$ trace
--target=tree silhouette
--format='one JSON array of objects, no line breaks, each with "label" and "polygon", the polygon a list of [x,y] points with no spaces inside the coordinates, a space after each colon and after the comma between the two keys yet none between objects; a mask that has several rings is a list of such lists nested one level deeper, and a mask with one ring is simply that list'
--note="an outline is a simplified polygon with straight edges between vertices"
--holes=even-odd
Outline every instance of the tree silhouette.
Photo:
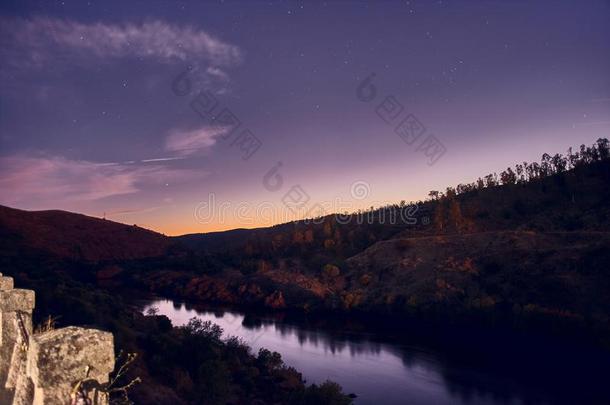
[{"label": "tree silhouette", "polygon": [[[552,156],[547,153],[543,154],[540,162],[516,164],[514,170],[509,167],[498,176],[496,172],[479,178],[476,182],[467,184],[460,184],[455,188],[447,187],[445,196],[442,192],[431,190],[428,195],[430,200],[437,201],[445,199],[452,200],[458,195],[499,185],[521,184],[564,172],[581,166],[590,164],[610,158],[610,142],[605,138],[599,138],[592,146],[588,147],[583,144],[576,153],[571,147],[567,151],[566,157],[558,153]],[[442,230],[445,216],[443,205],[439,202],[436,209],[435,218],[438,227]]]}]

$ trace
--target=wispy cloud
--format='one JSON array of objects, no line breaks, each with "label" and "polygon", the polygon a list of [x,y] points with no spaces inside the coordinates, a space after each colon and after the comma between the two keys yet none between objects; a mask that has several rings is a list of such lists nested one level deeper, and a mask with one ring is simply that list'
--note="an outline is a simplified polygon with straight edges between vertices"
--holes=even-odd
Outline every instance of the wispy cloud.
[{"label": "wispy cloud", "polygon": [[57,59],[58,54],[65,58],[65,52],[103,59],[131,57],[152,58],[169,62],[204,62],[214,67],[209,73],[213,75],[224,74],[218,67],[235,65],[242,60],[242,52],[238,47],[227,43],[201,30],[191,26],[179,26],[156,20],[139,24],[129,23],[122,24],[94,23],[87,24],[76,21],[44,17],[37,17],[32,19],[14,18],[0,18],[0,32],[6,45],[3,53],[10,52],[12,62],[28,63],[32,66],[41,66],[50,60]]},{"label": "wispy cloud", "polygon": [[153,163],[164,162],[180,160],[184,160],[186,158],[182,156],[178,156],[180,157],[167,157],[155,158],[145,159],[138,161],[129,161],[124,163],[128,163],[131,164],[140,163]]},{"label": "wispy cloud", "polygon": [[227,129],[223,127],[206,126],[198,129],[185,131],[177,130],[171,132],[167,138],[165,146],[167,151],[178,153],[183,156],[194,154],[198,152],[203,152],[209,150],[216,142],[218,137],[226,133]]},{"label": "wispy cloud", "polygon": [[145,213],[155,211],[160,209],[164,207],[162,206],[155,206],[151,207],[142,208],[134,209],[127,209],[117,210],[106,212],[105,213],[106,217],[110,217],[123,216],[137,214]]},{"label": "wispy cloud", "polygon": [[206,173],[189,170],[173,169],[158,165],[149,165],[143,166],[114,163],[100,163],[88,161],[72,160],[57,156],[37,157],[18,155],[0,158],[0,189],[5,190],[0,199],[3,204],[30,204],[37,201],[44,201],[47,205],[70,201],[91,201],[113,196],[134,193],[167,183],[181,182]]}]

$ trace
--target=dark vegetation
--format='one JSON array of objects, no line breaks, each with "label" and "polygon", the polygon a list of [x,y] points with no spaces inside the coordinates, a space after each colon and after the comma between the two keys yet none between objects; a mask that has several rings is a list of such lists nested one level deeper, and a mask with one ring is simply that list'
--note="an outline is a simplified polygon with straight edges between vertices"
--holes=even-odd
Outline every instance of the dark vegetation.
[{"label": "dark vegetation", "polygon": [[38,322],[48,315],[59,316],[58,324],[94,325],[114,332],[117,348],[141,354],[132,372],[144,381],[133,393],[136,403],[349,403],[336,385],[306,386],[297,372],[282,365],[277,355],[265,351],[255,355],[234,339],[223,343],[213,325],[192,323],[185,328],[173,328],[166,317],[141,315],[115,292],[123,288],[215,303],[314,311],[327,310],[439,321],[489,323],[529,330],[536,329],[609,342],[610,332],[610,163],[607,140],[601,139],[594,145],[563,155],[544,155],[540,163],[522,163],[499,174],[491,174],[472,183],[430,193],[430,200],[392,205],[350,214],[334,215],[265,228],[169,238],[140,228],[59,211],[27,212],[0,206],[0,272],[14,276],[19,287],[36,289]]},{"label": "dark vegetation", "polygon": [[84,325],[112,331],[115,337],[115,349],[131,353],[138,353],[138,358],[121,383],[125,384],[138,376],[142,382],[130,390],[129,398],[138,404],[259,404],[276,403],[299,404],[349,404],[352,400],[341,392],[341,387],[331,381],[320,385],[306,385],[299,371],[284,365],[279,353],[262,350],[258,353],[251,353],[250,348],[236,338],[221,339],[222,330],[216,325],[193,320],[185,327],[174,328],[167,317],[158,315],[144,316],[129,302],[110,290],[96,286],[93,266],[77,261],[50,258],[35,251],[20,251],[18,255],[5,250],[8,245],[3,245],[0,257],[0,273],[14,275],[18,287],[35,289],[36,293],[35,323],[42,323],[47,316],[56,317],[56,325]]},{"label": "dark vegetation", "polygon": [[[141,262],[124,263],[132,283],[169,296],[240,305],[259,305],[277,308],[299,308],[307,311],[328,310],[411,316],[447,321],[502,322],[524,329],[536,328],[564,334],[571,333],[606,340],[610,332],[610,275],[607,270],[610,259],[610,163],[607,140],[601,139],[591,147],[582,146],[577,153],[544,155],[540,163],[523,163],[498,175],[491,174],[473,183],[430,193],[430,200],[410,204],[402,203],[347,215],[333,215],[268,228],[176,237],[172,239],[191,249],[180,260],[181,271],[167,258],[143,267]],[[153,274],[145,272],[145,268],[161,269]]]}]

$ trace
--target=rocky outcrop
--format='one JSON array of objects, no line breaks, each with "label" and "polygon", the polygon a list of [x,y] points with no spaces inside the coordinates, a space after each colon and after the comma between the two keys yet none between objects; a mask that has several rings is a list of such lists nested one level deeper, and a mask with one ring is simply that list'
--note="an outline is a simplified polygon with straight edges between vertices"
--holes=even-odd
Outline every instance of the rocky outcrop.
[{"label": "rocky outcrop", "polygon": [[110,373],[114,368],[114,347],[112,334],[98,330],[70,327],[34,334],[32,326],[32,313],[35,303],[34,291],[13,288],[13,279],[0,275],[0,404],[33,405],[68,404],[79,396],[89,398],[92,404],[107,404],[108,400],[105,388]]},{"label": "rocky outcrop", "polygon": [[31,314],[34,307],[34,292],[29,290],[13,289],[13,279],[9,277],[3,277],[0,273],[0,403],[5,404],[15,403],[20,405],[28,402],[20,401],[21,397],[30,397],[33,392],[32,385],[26,374],[27,350],[32,328]]}]

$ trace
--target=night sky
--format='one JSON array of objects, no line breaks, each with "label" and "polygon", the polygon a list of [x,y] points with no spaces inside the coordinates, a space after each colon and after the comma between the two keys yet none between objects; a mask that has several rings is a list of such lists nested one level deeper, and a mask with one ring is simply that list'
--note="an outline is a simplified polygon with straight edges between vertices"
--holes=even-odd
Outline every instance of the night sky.
[{"label": "night sky", "polygon": [[147,227],[170,235],[266,225],[311,215],[425,198],[429,190],[446,188],[523,161],[538,160],[542,152],[554,153],[610,135],[610,1],[513,1],[245,2],[107,1],[3,1],[0,10],[0,204],[23,209],[62,209]]}]

